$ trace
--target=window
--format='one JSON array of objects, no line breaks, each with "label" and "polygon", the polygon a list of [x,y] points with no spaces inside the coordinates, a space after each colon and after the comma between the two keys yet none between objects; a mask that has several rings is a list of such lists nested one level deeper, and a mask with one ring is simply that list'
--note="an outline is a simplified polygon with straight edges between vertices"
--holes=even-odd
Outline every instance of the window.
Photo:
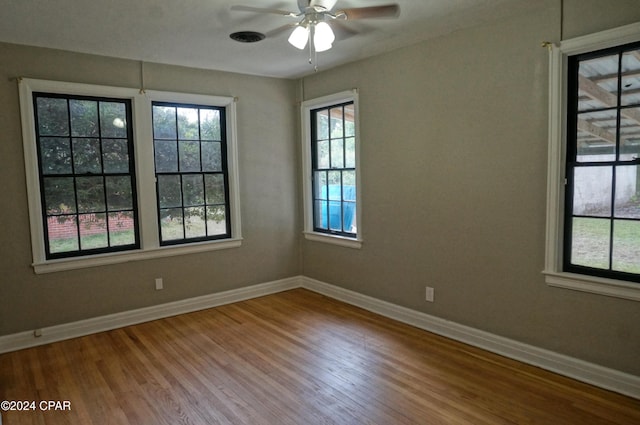
[{"label": "window", "polygon": [[305,235],[309,239],[335,243],[351,247],[359,247],[361,243],[361,229],[359,193],[358,144],[357,97],[356,91],[351,91],[304,102],[302,109],[304,127],[303,142],[305,183]]},{"label": "window", "polygon": [[131,123],[131,103],[127,100],[69,96],[41,93],[34,93],[33,98],[36,123],[35,127],[38,158],[38,169],[41,191],[45,247],[47,259],[125,250],[138,248],[139,244],[132,133],[126,123]]},{"label": "window", "polygon": [[153,91],[141,92],[131,89],[26,79],[19,83],[34,270],[39,273],[240,246],[241,240],[235,133],[235,103],[233,98]]},{"label": "window", "polygon": [[564,269],[568,271],[640,282],[640,52],[640,42],[628,45],[569,57],[568,70],[569,94],[567,139],[566,198]]},{"label": "window", "polygon": [[160,230],[160,243],[164,245],[229,237],[230,225],[228,212],[227,177],[225,131],[225,108],[207,107],[193,105],[153,102],[153,130],[155,169]]},{"label": "window", "polygon": [[563,42],[552,50],[551,75],[550,134],[546,272],[547,282],[551,285],[631,299],[640,301],[640,26],[636,24]]}]

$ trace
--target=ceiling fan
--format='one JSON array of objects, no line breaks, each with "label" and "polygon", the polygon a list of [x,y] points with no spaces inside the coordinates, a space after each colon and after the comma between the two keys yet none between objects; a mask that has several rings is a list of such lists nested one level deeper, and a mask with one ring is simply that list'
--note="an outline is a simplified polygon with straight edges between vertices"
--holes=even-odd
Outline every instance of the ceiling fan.
[{"label": "ceiling fan", "polygon": [[297,0],[299,12],[291,12],[285,10],[236,5],[231,7],[231,10],[250,12],[274,14],[286,17],[300,19],[298,22],[285,25],[269,32],[268,35],[272,36],[289,29],[294,28],[288,39],[290,44],[301,50],[309,45],[310,53],[322,52],[330,49],[335,41],[335,35],[331,25],[337,25],[341,21],[347,21],[374,18],[395,18],[399,16],[400,9],[398,4],[390,4],[375,6],[339,9],[333,10],[338,0]]}]

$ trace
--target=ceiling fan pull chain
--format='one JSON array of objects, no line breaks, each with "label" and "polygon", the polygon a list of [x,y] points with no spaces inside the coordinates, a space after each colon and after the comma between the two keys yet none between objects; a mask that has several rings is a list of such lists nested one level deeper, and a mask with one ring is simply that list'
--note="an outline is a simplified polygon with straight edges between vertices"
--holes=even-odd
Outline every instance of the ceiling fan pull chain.
[{"label": "ceiling fan pull chain", "polygon": [[311,24],[309,30],[308,34],[309,58],[309,64],[315,66],[315,62],[317,62],[313,59],[318,57],[315,51],[313,40],[314,28]]},{"label": "ceiling fan pull chain", "polygon": [[317,50],[316,52],[314,48],[314,65],[313,63],[314,68],[314,72],[317,72],[318,70],[318,65],[317,54]]}]

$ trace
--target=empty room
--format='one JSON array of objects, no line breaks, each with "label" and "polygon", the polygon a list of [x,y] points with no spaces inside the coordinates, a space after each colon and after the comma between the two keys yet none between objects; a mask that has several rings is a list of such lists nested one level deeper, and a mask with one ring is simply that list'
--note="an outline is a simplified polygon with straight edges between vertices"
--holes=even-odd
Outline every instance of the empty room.
[{"label": "empty room", "polygon": [[0,179],[4,185],[0,215],[0,425],[29,424],[636,424],[640,422],[640,1],[636,0],[246,0],[0,1]]}]

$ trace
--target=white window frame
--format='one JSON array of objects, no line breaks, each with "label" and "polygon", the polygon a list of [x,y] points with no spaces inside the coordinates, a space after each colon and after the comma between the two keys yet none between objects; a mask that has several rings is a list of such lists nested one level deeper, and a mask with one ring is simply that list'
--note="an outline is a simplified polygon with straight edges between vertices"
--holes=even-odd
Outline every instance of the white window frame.
[{"label": "white window frame", "polygon": [[[350,248],[361,249],[363,229],[361,216],[362,212],[362,205],[361,198],[362,188],[360,176],[360,140],[358,94],[357,90],[353,89],[302,102],[301,109],[302,137],[302,155],[304,222],[304,235],[306,239],[316,241],[328,243]],[[355,238],[319,232],[314,231],[313,220],[312,179],[311,116],[312,110],[331,106],[348,102],[353,102],[354,108],[355,131],[356,191],[356,213],[357,233]]]},{"label": "white window frame", "polygon": [[568,57],[576,55],[640,41],[640,22],[621,27],[589,35],[563,41],[558,45],[550,45],[549,117],[549,136],[547,191],[547,218],[545,267],[544,272],[546,283],[550,286],[633,300],[640,301],[640,284],[625,281],[564,272],[562,264],[564,234],[563,229],[566,146]]},{"label": "white window frame", "polygon": [[[241,245],[242,238],[241,233],[236,121],[236,103],[235,98],[160,91],[143,91],[137,89],[20,78],[19,90],[29,213],[33,262],[34,271],[38,274],[90,267],[237,247]],[[140,238],[140,249],[118,252],[50,260],[46,259],[42,218],[33,100],[33,92],[55,93],[69,95],[108,97],[131,100],[133,120],[134,145]],[[226,108],[227,144],[231,229],[231,238],[160,247],[155,184],[151,105],[152,101],[160,101],[222,107]]]}]

